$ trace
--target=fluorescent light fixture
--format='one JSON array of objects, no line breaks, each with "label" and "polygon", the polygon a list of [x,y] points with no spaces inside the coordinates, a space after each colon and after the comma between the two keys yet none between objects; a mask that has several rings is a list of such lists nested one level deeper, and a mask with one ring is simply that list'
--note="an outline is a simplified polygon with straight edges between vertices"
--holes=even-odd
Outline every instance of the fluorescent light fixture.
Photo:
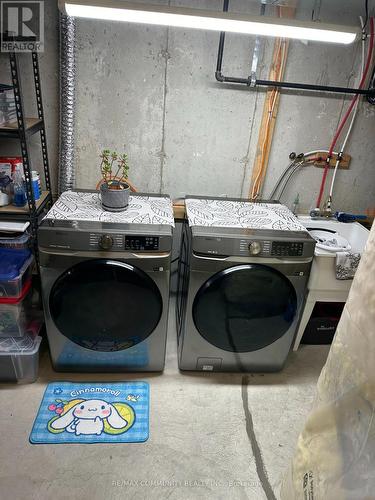
[{"label": "fluorescent light fixture", "polygon": [[351,27],[283,19],[277,19],[227,12],[220,12],[197,9],[135,3],[119,0],[59,0],[59,8],[69,16],[96,19],[178,27],[230,32],[316,41],[349,44],[353,42],[358,34],[357,30]]}]

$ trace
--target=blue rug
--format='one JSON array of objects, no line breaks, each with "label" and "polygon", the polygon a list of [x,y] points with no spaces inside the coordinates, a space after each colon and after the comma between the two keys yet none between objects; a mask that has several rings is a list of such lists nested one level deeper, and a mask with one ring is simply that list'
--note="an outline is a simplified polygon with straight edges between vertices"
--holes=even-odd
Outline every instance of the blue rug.
[{"label": "blue rug", "polygon": [[149,435],[149,384],[144,382],[95,382],[89,383],[53,382],[48,385],[45,392],[29,438],[31,443],[35,444],[52,443],[50,444],[69,443],[118,443],[145,442]]}]

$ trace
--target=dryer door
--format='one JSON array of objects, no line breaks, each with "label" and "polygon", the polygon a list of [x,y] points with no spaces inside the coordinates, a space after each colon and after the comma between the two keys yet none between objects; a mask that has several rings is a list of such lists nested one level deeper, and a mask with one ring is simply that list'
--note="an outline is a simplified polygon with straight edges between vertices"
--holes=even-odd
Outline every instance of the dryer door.
[{"label": "dryer door", "polygon": [[49,306],[52,319],[61,333],[70,340],[79,345],[95,351],[117,351],[129,348],[145,340],[154,330],[159,322],[163,307],[161,295],[158,288],[152,279],[141,270],[129,264],[119,261],[103,259],[93,259],[78,264],[69,269],[59,277],[52,288],[49,299]]},{"label": "dryer door", "polygon": [[217,347],[224,350],[234,352],[248,352],[258,350],[274,342],[288,331],[294,320],[297,308],[297,299],[295,289],[288,279],[278,271],[267,266],[254,264],[235,266],[218,272],[202,285],[197,294],[193,303],[193,320],[198,331],[205,340]]}]

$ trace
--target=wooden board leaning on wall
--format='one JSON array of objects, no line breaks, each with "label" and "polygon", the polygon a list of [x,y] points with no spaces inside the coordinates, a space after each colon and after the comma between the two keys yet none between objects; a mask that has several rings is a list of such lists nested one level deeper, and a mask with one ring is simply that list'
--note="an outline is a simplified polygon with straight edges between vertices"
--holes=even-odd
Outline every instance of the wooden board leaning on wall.
[{"label": "wooden board leaning on wall", "polygon": [[[259,197],[267,170],[268,163],[279,104],[280,92],[279,88],[271,88],[267,91],[263,107],[263,111],[256,152],[249,189],[249,199],[255,199]],[[274,48],[269,76],[269,80],[280,81],[283,79],[288,53],[289,43],[286,39],[276,38],[274,44]],[[284,5],[277,7],[278,16],[281,18],[294,18],[298,0],[290,0]]]}]

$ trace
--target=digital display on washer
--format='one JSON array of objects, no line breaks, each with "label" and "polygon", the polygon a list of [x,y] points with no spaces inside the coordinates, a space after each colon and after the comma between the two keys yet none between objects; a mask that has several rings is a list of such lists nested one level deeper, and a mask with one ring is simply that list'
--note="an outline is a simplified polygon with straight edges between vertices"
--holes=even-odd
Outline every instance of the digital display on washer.
[{"label": "digital display on washer", "polygon": [[280,256],[303,256],[303,243],[299,242],[287,242],[273,241],[272,246],[271,255]]},{"label": "digital display on washer", "polygon": [[151,236],[125,236],[125,250],[159,250],[159,237]]}]

